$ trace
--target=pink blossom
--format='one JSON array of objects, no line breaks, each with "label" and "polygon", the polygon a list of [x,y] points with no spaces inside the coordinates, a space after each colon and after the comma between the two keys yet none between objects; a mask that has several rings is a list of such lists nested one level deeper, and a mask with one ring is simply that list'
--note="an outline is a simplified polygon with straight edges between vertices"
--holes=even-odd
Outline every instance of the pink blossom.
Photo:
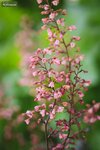
[{"label": "pink blossom", "polygon": [[48,10],[49,9],[49,5],[45,4],[44,6],[44,10]]},{"label": "pink blossom", "polygon": [[54,86],[54,82],[51,81],[49,85],[49,87],[53,88]]},{"label": "pink blossom", "polygon": [[42,63],[45,63],[49,60],[47,58],[42,58]]},{"label": "pink blossom", "polygon": [[26,115],[30,118],[32,118],[33,114],[31,110],[30,112],[29,109],[26,113]]},{"label": "pink blossom", "polygon": [[64,76],[63,72],[60,72],[60,74],[57,74],[56,77],[56,81],[58,82],[62,82],[64,80]]},{"label": "pink blossom", "polygon": [[45,110],[40,110],[40,113],[42,117],[44,117],[46,112]]},{"label": "pink blossom", "polygon": [[57,14],[55,13],[51,13],[49,16],[50,19],[54,19],[55,18]]},{"label": "pink blossom", "polygon": [[35,97],[34,101],[41,101],[41,94],[37,94],[36,99]]},{"label": "pink blossom", "polygon": [[46,27],[48,26],[44,25],[40,28],[43,30],[46,30]]},{"label": "pink blossom", "polygon": [[68,83],[70,79],[69,78],[69,73],[68,75],[67,73],[65,82]]},{"label": "pink blossom", "polygon": [[75,62],[78,64],[80,64],[78,63],[84,59],[84,55],[81,55],[79,56],[75,59]]},{"label": "pink blossom", "polygon": [[55,114],[51,113],[50,114],[50,118],[51,120],[55,118]]},{"label": "pink blossom", "polygon": [[56,40],[54,44],[54,46],[59,46],[60,42],[59,40]]},{"label": "pink blossom", "polygon": [[61,65],[62,63],[62,65],[66,65],[67,62],[66,57],[62,57]]},{"label": "pink blossom", "polygon": [[61,97],[62,95],[63,94],[59,91],[55,91],[54,94],[54,99],[57,99]]},{"label": "pink blossom", "polygon": [[84,97],[84,94],[80,91],[78,91],[78,94],[80,98]]},{"label": "pink blossom", "polygon": [[68,102],[64,102],[62,103],[64,107],[68,106]]},{"label": "pink blossom", "polygon": [[62,18],[60,19],[58,19],[57,22],[58,25],[64,26],[64,19]]},{"label": "pink blossom", "polygon": [[53,36],[53,34],[50,28],[47,29],[47,30],[49,38],[52,38]]},{"label": "pink blossom", "polygon": [[83,86],[90,86],[91,82],[90,80],[89,81],[85,81],[83,84],[85,85]]},{"label": "pink blossom", "polygon": [[52,3],[55,7],[56,6],[59,4],[59,0],[53,0]]},{"label": "pink blossom", "polygon": [[36,52],[36,55],[40,54],[41,52],[42,54],[42,49],[38,48]]},{"label": "pink blossom", "polygon": [[60,65],[60,60],[58,58],[54,57],[52,60],[53,63],[59,65]]},{"label": "pink blossom", "polygon": [[65,90],[69,90],[70,89],[70,85],[63,85],[63,87]]},{"label": "pink blossom", "polygon": [[29,117],[28,119],[25,120],[25,122],[28,126],[30,122],[30,121]]},{"label": "pink blossom", "polygon": [[69,26],[68,29],[70,31],[76,30],[77,29],[75,25],[71,25],[73,26]]},{"label": "pink blossom", "polygon": [[37,76],[38,72],[36,71],[35,70],[32,74],[34,77]]},{"label": "pink blossom", "polygon": [[65,108],[60,106],[57,108],[57,112],[63,112],[64,109]]},{"label": "pink blossom", "polygon": [[71,42],[70,45],[71,48],[74,48],[75,47],[75,43],[73,42]]},{"label": "pink blossom", "polygon": [[45,25],[46,24],[49,22],[49,19],[47,18],[43,18],[42,21]]},{"label": "pink blossom", "polygon": [[40,106],[35,106],[34,108],[36,112],[38,112],[40,108]]},{"label": "pink blossom", "polygon": [[59,136],[60,139],[65,139],[67,136],[67,134],[60,133]]},{"label": "pink blossom", "polygon": [[64,35],[65,34],[60,33],[60,36],[58,36],[62,39]]},{"label": "pink blossom", "polygon": [[65,125],[62,129],[63,132],[68,130],[69,128],[69,126]]},{"label": "pink blossom", "polygon": [[45,55],[46,54],[51,55],[52,53],[52,51],[46,48],[44,50]]},{"label": "pink blossom", "polygon": [[43,0],[37,0],[37,3],[40,4],[41,4]]},{"label": "pink blossom", "polygon": [[81,40],[80,39],[80,37],[78,36],[73,36],[72,38],[77,41]]}]

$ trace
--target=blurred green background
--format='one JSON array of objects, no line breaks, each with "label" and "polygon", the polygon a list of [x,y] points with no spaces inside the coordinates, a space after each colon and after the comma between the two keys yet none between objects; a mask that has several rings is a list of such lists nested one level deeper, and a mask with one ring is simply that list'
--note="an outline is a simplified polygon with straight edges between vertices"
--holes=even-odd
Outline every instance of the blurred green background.
[{"label": "blurred green background", "polygon": [[[24,122],[19,125],[15,126],[14,121],[17,115],[24,112],[29,109],[32,109],[34,105],[35,105],[33,101],[33,97],[30,93],[30,88],[27,86],[23,86],[19,83],[22,77],[22,73],[20,65],[24,55],[24,52],[28,53],[28,47],[25,51],[18,47],[16,43],[17,39],[17,34],[23,30],[28,31],[27,27],[22,29],[24,25],[20,26],[23,16],[27,16],[32,22],[29,26],[29,31],[33,30],[32,36],[33,44],[33,50],[39,46],[40,47],[44,47],[49,44],[43,39],[46,39],[44,31],[41,33],[38,31],[41,26],[41,18],[40,11],[36,2],[36,0],[15,0],[18,2],[17,7],[4,7],[0,6],[0,112],[4,112],[0,114],[0,150],[23,150],[34,150],[32,147],[32,134],[30,138],[31,129],[27,129],[27,127]],[[100,0],[62,0],[61,7],[66,8],[68,12],[68,17],[66,17],[66,22],[69,24],[76,24],[77,28],[76,34],[81,36],[80,46],[82,54],[85,54],[84,68],[89,71],[85,78],[92,80],[92,84],[85,96],[85,101],[90,104],[94,100],[99,101],[100,99],[100,40]],[[89,130],[88,137],[88,141],[90,150],[100,150],[100,126],[97,121]],[[13,109],[14,106],[18,107],[18,110],[14,110],[10,118],[4,118],[2,114],[9,108]],[[5,137],[9,134],[10,138]],[[16,136],[10,135],[12,133],[16,135]],[[11,133],[6,133],[8,131],[10,132],[11,129]],[[32,51],[30,47],[29,52]],[[39,32],[37,35],[36,32],[37,31]],[[32,131],[34,135],[34,131],[32,130]],[[22,140],[22,143],[19,142]],[[39,43],[36,45],[35,43]],[[17,140],[20,139],[20,141]],[[42,142],[42,137],[41,140]],[[34,144],[34,139],[33,142]]]}]

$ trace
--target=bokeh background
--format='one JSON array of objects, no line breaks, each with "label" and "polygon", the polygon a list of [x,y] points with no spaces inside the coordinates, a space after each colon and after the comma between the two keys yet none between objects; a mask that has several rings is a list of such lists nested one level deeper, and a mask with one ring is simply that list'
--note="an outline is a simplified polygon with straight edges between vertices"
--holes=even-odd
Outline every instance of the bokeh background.
[{"label": "bokeh background", "polygon": [[[34,144],[38,144],[41,140],[41,148],[43,144],[43,131],[40,131],[38,127],[35,131],[32,127],[27,127],[20,115],[20,114],[25,112],[33,108],[35,104],[33,101],[34,97],[33,98],[31,87],[30,88],[31,83],[31,79],[29,79],[29,72],[24,68],[25,64],[27,65],[25,61],[37,47],[44,47],[48,45],[46,38],[46,32],[40,32],[41,22],[41,18],[40,11],[36,2],[36,0],[17,0],[17,7],[3,7],[0,4],[0,150],[35,150]],[[60,6],[67,9],[68,13],[68,17],[66,17],[66,23],[71,24],[76,24],[77,28],[76,34],[81,36],[81,40],[79,46],[80,44],[81,52],[85,55],[84,68],[89,72],[85,78],[92,80],[92,84],[89,89],[89,90],[86,94],[85,99],[86,103],[91,103],[93,100],[100,101],[100,0],[62,0]],[[88,139],[88,144],[90,150],[100,150],[100,123],[98,122],[93,125],[93,126],[89,128]]]}]

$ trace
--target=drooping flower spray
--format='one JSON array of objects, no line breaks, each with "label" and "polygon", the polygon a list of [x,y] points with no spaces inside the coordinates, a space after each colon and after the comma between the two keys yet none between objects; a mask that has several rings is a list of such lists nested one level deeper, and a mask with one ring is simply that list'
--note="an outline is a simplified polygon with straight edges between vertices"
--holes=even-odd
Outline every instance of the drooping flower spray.
[{"label": "drooping flower spray", "polygon": [[[86,91],[91,82],[81,78],[80,73],[87,73],[87,71],[83,70],[81,62],[84,57],[79,54],[80,49],[77,45],[77,43],[81,38],[77,36],[70,36],[70,39],[68,36],[71,31],[76,30],[76,27],[73,25],[67,27],[65,23],[64,16],[67,14],[65,10],[60,9],[56,9],[56,7],[60,2],[60,0],[37,0],[39,6],[42,10],[41,14],[47,16],[42,19],[43,25],[41,30],[47,30],[48,38],[50,42],[49,47],[43,49],[39,48],[35,51],[33,56],[30,59],[30,67],[32,71],[34,88],[36,89],[36,96],[34,100],[38,102],[38,105],[34,107],[34,111],[27,111],[26,114],[27,117],[25,121],[28,125],[29,124],[34,115],[38,116],[37,124],[43,124],[45,129],[45,133],[46,147],[47,150],[63,150],[74,149],[76,140],[83,138],[85,131],[81,125],[82,121],[83,114],[85,113],[85,109],[80,109],[84,102],[83,98],[84,96],[83,92]],[[62,113],[65,116],[62,118],[57,116]],[[55,122],[55,126],[51,126],[53,121]]]}]

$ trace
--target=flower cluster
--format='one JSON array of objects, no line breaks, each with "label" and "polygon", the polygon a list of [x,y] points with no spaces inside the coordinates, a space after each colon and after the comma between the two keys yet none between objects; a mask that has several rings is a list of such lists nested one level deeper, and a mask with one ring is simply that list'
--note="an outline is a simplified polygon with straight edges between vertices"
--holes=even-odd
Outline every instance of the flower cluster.
[{"label": "flower cluster", "polygon": [[[43,49],[39,48],[35,51],[33,56],[30,57],[30,66],[34,81],[33,82],[34,87],[36,91],[36,96],[34,100],[40,103],[34,107],[34,110],[26,112],[27,119],[25,121],[28,125],[33,117],[34,119],[35,113],[39,118],[37,121],[38,124],[44,124],[47,150],[63,150],[73,148],[77,139],[83,138],[84,133],[84,129],[82,129],[81,125],[82,117],[85,112],[86,111],[77,106],[84,104],[84,91],[87,91],[87,87],[91,84],[91,81],[87,80],[81,78],[81,73],[87,73],[87,71],[83,70],[81,62],[85,57],[79,53],[81,49],[77,46],[77,42],[80,40],[80,36],[74,36],[68,37],[69,33],[77,28],[73,25],[67,27],[63,16],[67,14],[66,10],[54,8],[59,4],[60,0],[53,0],[50,2],[47,0],[37,0],[39,6],[42,10],[41,14],[47,16],[42,19],[43,24],[42,29],[47,31],[48,35],[48,39],[50,42],[49,47]],[[57,117],[59,113],[63,114],[65,117],[64,119]],[[52,121],[55,121],[56,128],[51,127]],[[76,127],[77,131],[73,129]],[[57,139],[54,141],[54,137]],[[56,138],[59,137],[59,140]]]},{"label": "flower cluster", "polygon": [[21,20],[20,25],[21,30],[16,34],[16,45],[18,49],[19,47],[20,51],[21,58],[20,63],[20,68],[22,75],[22,77],[20,81],[19,81],[21,85],[26,86],[32,85],[31,84],[31,74],[29,70],[28,69],[29,62],[29,58],[32,54],[32,52],[35,46],[35,42],[33,42],[34,37],[36,34],[34,30],[32,29],[33,27],[33,23],[29,17],[25,15],[26,16],[22,16]]}]

